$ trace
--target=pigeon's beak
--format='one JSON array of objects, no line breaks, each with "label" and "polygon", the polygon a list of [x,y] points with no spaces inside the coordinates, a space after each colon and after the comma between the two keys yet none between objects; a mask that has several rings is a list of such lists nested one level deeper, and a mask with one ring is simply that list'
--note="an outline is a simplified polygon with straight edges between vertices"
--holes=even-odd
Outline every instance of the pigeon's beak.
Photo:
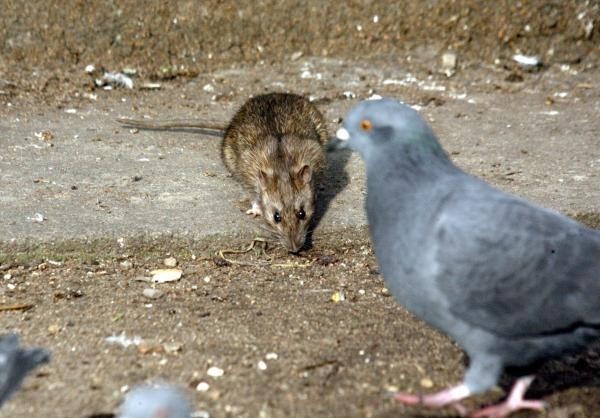
[{"label": "pigeon's beak", "polygon": [[335,151],[341,149],[345,149],[349,148],[347,142],[350,137],[349,133],[346,129],[342,127],[337,130],[335,138],[330,139],[327,145],[327,151]]}]

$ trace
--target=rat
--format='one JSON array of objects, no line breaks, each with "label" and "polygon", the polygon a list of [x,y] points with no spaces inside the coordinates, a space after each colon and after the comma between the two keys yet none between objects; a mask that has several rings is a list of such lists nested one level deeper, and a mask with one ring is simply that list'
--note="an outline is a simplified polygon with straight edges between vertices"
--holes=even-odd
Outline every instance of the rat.
[{"label": "rat", "polygon": [[325,145],[328,139],[326,122],[320,111],[305,97],[289,93],[269,93],[252,97],[242,105],[227,125],[188,119],[153,121],[126,119],[117,119],[121,123],[133,127],[151,129],[194,128],[222,131],[221,157],[224,164],[233,177],[252,194],[252,206],[246,213],[254,217],[261,216],[283,246],[292,253],[297,253],[303,248],[315,209],[315,177],[326,165]]}]

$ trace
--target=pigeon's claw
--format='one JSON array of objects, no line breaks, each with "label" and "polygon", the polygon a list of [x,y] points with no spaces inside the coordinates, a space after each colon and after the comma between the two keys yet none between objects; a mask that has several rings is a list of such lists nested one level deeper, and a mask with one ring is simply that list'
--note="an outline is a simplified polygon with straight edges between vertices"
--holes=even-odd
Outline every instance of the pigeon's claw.
[{"label": "pigeon's claw", "polygon": [[460,415],[466,415],[467,409],[458,402],[470,396],[471,392],[465,384],[461,384],[433,394],[425,395],[417,395],[399,392],[394,394],[394,398],[405,405],[422,405],[431,408],[441,408],[447,406],[451,406],[455,408]]},{"label": "pigeon's claw", "polygon": [[517,380],[512,389],[507,399],[500,404],[487,407],[473,413],[471,417],[478,418],[500,418],[505,417],[518,410],[527,409],[539,411],[543,411],[546,407],[546,403],[538,400],[527,400],[523,399],[524,395],[534,378],[533,376],[526,376]]}]

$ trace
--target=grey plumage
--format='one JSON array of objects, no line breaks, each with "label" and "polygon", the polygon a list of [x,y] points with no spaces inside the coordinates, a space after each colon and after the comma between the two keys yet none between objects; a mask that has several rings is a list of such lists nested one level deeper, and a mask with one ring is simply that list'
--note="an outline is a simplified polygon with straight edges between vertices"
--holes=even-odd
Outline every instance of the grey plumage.
[{"label": "grey plumage", "polygon": [[[545,358],[580,348],[600,336],[600,234],[562,215],[501,191],[461,170],[450,161],[433,132],[416,111],[394,100],[384,99],[360,103],[349,112],[338,135],[348,147],[360,153],[366,164],[368,193],[366,207],[370,231],[382,274],[396,299],[420,318],[450,336],[462,346],[470,357],[470,365],[459,392],[446,391],[435,399],[419,398],[426,405],[441,406],[487,390],[495,385],[504,367],[529,365]],[[502,416],[510,411],[496,410],[488,416]],[[537,409],[540,405],[530,401],[529,407]],[[419,403],[414,397],[405,403]],[[399,400],[410,399],[400,395]]]},{"label": "grey plumage", "polygon": [[19,339],[17,335],[13,333],[0,337],[0,406],[11,397],[14,392],[19,388],[23,380],[28,373],[40,365],[49,361],[50,355],[47,350],[40,348],[24,348],[19,346]]},{"label": "grey plumage", "polygon": [[192,414],[192,410],[189,402],[185,396],[180,390],[173,386],[161,383],[157,384],[137,387],[128,393],[123,403],[120,408],[118,418],[190,418]]}]

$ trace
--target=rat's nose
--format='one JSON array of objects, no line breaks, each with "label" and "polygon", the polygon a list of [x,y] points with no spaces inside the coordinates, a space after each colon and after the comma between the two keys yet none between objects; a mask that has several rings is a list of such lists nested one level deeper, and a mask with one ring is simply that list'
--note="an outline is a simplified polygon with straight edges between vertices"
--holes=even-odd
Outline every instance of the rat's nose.
[{"label": "rat's nose", "polygon": [[304,241],[303,240],[301,241],[289,239],[286,243],[285,247],[287,248],[288,252],[293,254],[296,255],[300,252],[304,245]]}]

